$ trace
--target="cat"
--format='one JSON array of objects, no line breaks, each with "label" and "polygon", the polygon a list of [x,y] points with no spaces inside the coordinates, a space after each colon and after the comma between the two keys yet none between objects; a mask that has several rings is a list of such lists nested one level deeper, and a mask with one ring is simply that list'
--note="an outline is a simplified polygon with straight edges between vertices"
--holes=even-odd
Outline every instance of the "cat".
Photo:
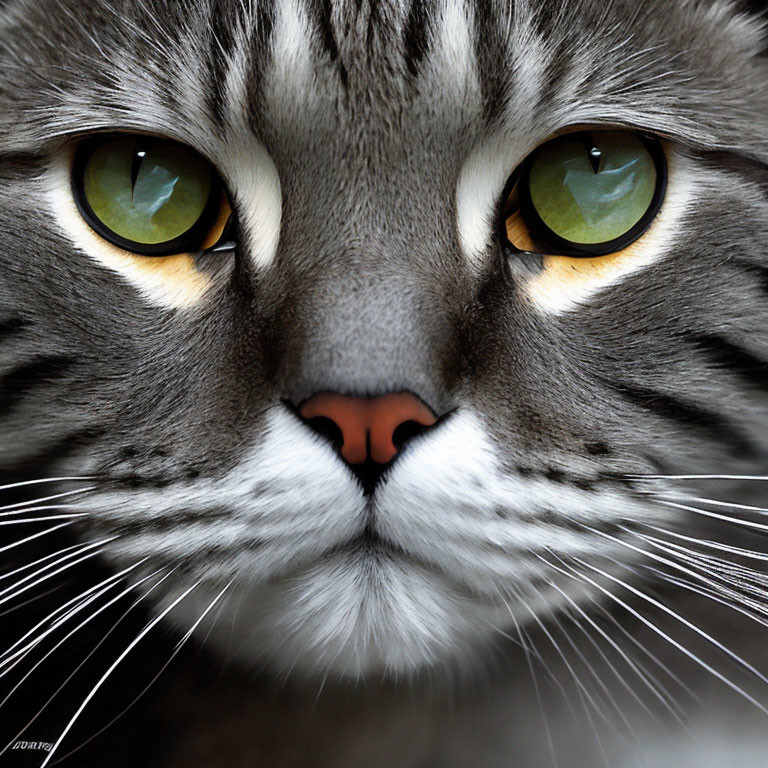
[{"label": "cat", "polygon": [[412,767],[763,766],[768,762],[765,501],[768,352],[768,76],[762,6],[725,0],[144,0],[4,0],[0,6],[0,637],[0,765]]}]

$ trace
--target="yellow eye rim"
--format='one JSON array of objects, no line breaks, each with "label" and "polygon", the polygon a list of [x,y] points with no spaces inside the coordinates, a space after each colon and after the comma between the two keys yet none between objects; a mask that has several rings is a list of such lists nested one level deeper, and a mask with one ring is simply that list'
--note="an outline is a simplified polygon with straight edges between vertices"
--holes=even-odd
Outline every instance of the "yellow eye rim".
[{"label": "yellow eye rim", "polygon": [[[83,219],[94,232],[108,242],[124,250],[141,256],[156,257],[170,256],[204,250],[225,250],[216,247],[226,238],[231,213],[224,186],[213,166],[193,149],[179,142],[150,136],[122,133],[105,133],[85,139],[76,148],[72,170],[71,184],[74,201]],[[161,242],[145,243],[124,237],[111,228],[98,216],[86,194],[85,176],[88,163],[95,151],[109,142],[138,140],[146,146],[168,146],[188,152],[190,157],[207,166],[210,183],[208,197],[198,219],[180,235]]]}]

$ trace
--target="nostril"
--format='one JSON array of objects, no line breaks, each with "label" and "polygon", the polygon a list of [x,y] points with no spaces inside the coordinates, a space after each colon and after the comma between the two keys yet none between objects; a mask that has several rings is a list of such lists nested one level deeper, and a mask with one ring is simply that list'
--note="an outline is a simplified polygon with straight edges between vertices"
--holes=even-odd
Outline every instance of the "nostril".
[{"label": "nostril", "polygon": [[406,443],[421,434],[427,431],[430,427],[415,421],[409,420],[397,426],[392,435],[392,441],[395,447],[399,452]]},{"label": "nostril", "polygon": [[341,429],[332,419],[325,417],[318,416],[305,420],[305,424],[315,432],[330,441],[335,449],[341,449],[344,441],[344,437]]},{"label": "nostril", "polygon": [[341,457],[360,481],[366,493],[371,493],[391,463],[406,443],[435,425],[439,419],[432,409],[414,394],[404,391],[371,397],[349,395],[332,392],[318,392],[297,407],[297,414],[310,429],[326,438],[338,450]]}]

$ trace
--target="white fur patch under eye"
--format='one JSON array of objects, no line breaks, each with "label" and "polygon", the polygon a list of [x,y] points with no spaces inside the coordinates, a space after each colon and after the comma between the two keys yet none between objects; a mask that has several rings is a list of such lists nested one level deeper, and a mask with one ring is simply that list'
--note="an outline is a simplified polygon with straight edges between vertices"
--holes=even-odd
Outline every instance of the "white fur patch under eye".
[{"label": "white fur patch under eye", "polygon": [[264,147],[249,131],[243,130],[237,132],[233,130],[229,135],[228,146],[222,148],[222,159],[219,168],[229,187],[232,198],[233,209],[237,212],[241,251],[258,270],[266,269],[274,260],[279,242],[282,212],[280,179],[274,163]]}]

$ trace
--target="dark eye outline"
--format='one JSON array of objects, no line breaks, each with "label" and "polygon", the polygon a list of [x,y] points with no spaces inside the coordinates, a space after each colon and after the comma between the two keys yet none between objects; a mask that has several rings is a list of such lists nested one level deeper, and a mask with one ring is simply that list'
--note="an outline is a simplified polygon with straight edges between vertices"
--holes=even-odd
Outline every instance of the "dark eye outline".
[{"label": "dark eye outline", "polygon": [[[119,133],[103,133],[84,139],[76,148],[71,177],[71,185],[73,197],[80,214],[91,229],[102,238],[121,249],[140,255],[152,257],[161,257],[201,251],[201,244],[220,214],[225,186],[211,163],[188,145],[168,139],[141,134]],[[84,174],[89,157],[96,148],[106,142],[127,138],[135,138],[148,147],[154,144],[174,144],[201,158],[209,170],[211,183],[209,196],[203,211],[194,224],[185,232],[173,239],[156,244],[144,244],[120,236],[104,224],[93,211],[84,190]],[[218,242],[206,250],[211,251],[231,250],[231,244],[226,248],[222,247],[222,242],[231,237],[233,214],[226,225]]]},{"label": "dark eye outline", "polygon": [[514,254],[524,254],[528,252],[515,246],[508,238],[506,225],[508,218],[517,210],[508,208],[507,203],[516,186],[520,184],[518,191],[519,207],[522,217],[534,240],[543,246],[543,250],[537,251],[535,255],[547,255],[586,258],[604,256],[614,254],[630,246],[646,233],[658,214],[665,199],[668,183],[668,165],[665,151],[657,138],[633,131],[622,131],[637,137],[644,145],[654,161],[657,177],[654,195],[648,209],[640,221],[623,235],[610,241],[593,244],[580,244],[565,239],[553,232],[540,217],[531,199],[529,181],[530,170],[538,155],[544,148],[566,136],[582,136],[589,142],[593,134],[609,132],[615,133],[621,130],[600,128],[593,131],[577,131],[561,135],[538,146],[513,173],[505,186],[501,200],[499,234],[502,244]]}]

